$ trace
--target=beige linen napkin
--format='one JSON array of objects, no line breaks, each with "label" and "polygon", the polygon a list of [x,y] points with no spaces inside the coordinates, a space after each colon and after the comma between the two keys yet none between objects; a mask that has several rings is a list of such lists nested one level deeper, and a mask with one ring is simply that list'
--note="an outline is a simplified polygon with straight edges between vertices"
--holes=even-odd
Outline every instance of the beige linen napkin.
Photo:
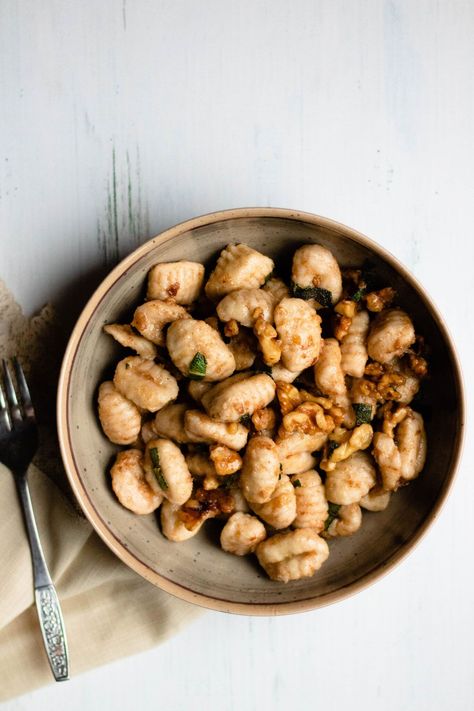
[{"label": "beige linen napkin", "polygon": [[[42,421],[41,432],[42,445],[29,474],[32,499],[45,556],[62,605],[69,646],[71,676],[121,657],[145,650],[163,641],[201,613],[199,609],[170,596],[144,580],[121,563],[102,542],[64,493],[68,491],[54,435],[54,398],[55,378],[47,375],[56,371],[51,354],[57,352],[57,327],[52,309],[48,306],[35,318],[28,320],[0,281],[0,356],[19,355],[33,387],[33,396]],[[0,561],[2,572],[0,579],[0,702],[52,682],[33,603],[33,585],[30,554],[12,474],[0,464]]]}]

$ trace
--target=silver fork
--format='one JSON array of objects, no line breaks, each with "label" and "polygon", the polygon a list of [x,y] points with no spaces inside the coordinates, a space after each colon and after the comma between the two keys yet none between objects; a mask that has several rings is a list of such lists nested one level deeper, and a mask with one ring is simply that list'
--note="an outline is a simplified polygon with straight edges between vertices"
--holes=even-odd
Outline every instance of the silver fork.
[{"label": "silver fork", "polygon": [[28,467],[38,447],[38,433],[34,411],[28,386],[19,360],[12,358],[21,404],[18,399],[7,361],[3,360],[3,381],[0,387],[0,461],[12,471],[22,507],[31,551],[36,605],[44,644],[53,675],[56,681],[68,680],[68,651],[63,619],[58,597],[47,567],[41,545],[34,515],[27,480]]}]

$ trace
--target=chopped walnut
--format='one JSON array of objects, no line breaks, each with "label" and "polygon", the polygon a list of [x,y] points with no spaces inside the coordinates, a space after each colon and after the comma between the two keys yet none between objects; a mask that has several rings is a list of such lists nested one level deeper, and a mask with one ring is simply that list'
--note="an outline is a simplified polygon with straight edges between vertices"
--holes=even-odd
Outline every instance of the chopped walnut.
[{"label": "chopped walnut", "polygon": [[274,410],[268,407],[255,411],[251,417],[252,423],[257,433],[258,432],[264,432],[271,431],[275,428],[276,420],[276,416]]},{"label": "chopped walnut", "polygon": [[342,341],[349,331],[352,323],[352,319],[348,317],[336,314],[334,324],[334,336],[338,341]]},{"label": "chopped walnut", "polygon": [[410,411],[406,406],[399,406],[394,410],[391,403],[383,407],[383,420],[382,431],[386,434],[393,438],[394,436],[394,430],[399,423],[403,421]]},{"label": "chopped walnut", "polygon": [[192,530],[202,523],[205,519],[216,517],[222,513],[227,514],[232,512],[234,508],[234,500],[232,495],[221,489],[207,490],[202,488],[196,490],[192,498],[182,505],[178,512],[178,516],[188,530]]},{"label": "chopped walnut", "polygon": [[344,413],[343,409],[333,404],[333,402],[330,398],[314,395],[310,392],[304,389],[299,390],[301,402],[314,402],[321,406],[333,420],[336,426],[340,425],[344,418]]},{"label": "chopped walnut", "polygon": [[387,287],[377,291],[371,292],[364,297],[366,304],[368,310],[372,312],[379,312],[381,311],[391,304],[396,294],[395,290],[391,287]]},{"label": "chopped walnut", "polygon": [[219,476],[229,476],[242,468],[242,459],[238,453],[221,444],[215,444],[210,446],[210,458],[214,464],[216,472]]},{"label": "chopped walnut", "polygon": [[297,407],[301,402],[301,397],[297,388],[293,384],[280,381],[276,381],[276,391],[282,415],[285,415]]},{"label": "chopped walnut", "polygon": [[239,331],[239,326],[238,322],[234,319],[230,319],[232,320],[227,321],[224,326],[224,335],[228,337],[233,337],[238,335]]},{"label": "chopped walnut", "polygon": [[385,372],[377,384],[377,391],[381,399],[386,400],[396,400],[400,399],[400,394],[397,390],[397,386],[403,385],[405,381],[405,377],[403,374],[395,372]]},{"label": "chopped walnut", "polygon": [[355,315],[357,311],[357,306],[356,302],[351,299],[344,299],[338,303],[334,307],[334,311],[342,316],[352,319]]},{"label": "chopped walnut", "polygon": [[257,307],[252,315],[256,319],[253,327],[253,331],[258,340],[260,349],[263,357],[264,363],[269,366],[275,365],[281,359],[281,343],[276,330],[271,324],[264,319],[262,309]]},{"label": "chopped walnut", "polygon": [[422,378],[426,376],[428,371],[428,364],[425,358],[421,356],[410,350],[409,350],[406,355],[408,362],[409,367],[411,370],[417,377]]},{"label": "chopped walnut", "polygon": [[[368,424],[363,424],[347,432],[340,437],[341,441],[338,447],[330,451],[326,448],[324,456],[320,463],[320,468],[328,472],[333,471],[336,467],[337,463],[349,458],[355,451],[367,449],[372,442],[373,434],[372,426]],[[336,441],[333,437],[333,441]]]},{"label": "chopped walnut", "polygon": [[335,424],[333,419],[319,404],[312,402],[304,402],[283,417],[282,428],[284,434],[299,432],[305,434],[314,434],[317,432],[328,434],[334,430]]},{"label": "chopped walnut", "polygon": [[365,368],[364,374],[369,377],[371,377],[375,379],[379,379],[385,373],[384,367],[382,364],[374,361],[367,364]]}]

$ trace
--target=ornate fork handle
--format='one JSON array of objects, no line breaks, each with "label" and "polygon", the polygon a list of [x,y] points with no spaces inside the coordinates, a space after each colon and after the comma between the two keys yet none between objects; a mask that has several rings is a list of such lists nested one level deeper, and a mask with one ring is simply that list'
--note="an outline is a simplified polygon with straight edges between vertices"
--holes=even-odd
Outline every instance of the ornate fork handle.
[{"label": "ornate fork handle", "polygon": [[23,510],[32,557],[36,605],[44,644],[53,675],[56,681],[63,681],[69,679],[67,642],[62,614],[57,594],[50,577],[44,557],[33,511],[26,475],[17,473],[15,478]]}]

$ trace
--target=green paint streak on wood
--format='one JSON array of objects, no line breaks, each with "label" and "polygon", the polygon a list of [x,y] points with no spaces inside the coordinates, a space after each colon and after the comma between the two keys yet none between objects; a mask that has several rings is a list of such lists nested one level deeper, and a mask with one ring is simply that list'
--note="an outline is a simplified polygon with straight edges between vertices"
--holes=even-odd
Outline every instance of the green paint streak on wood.
[{"label": "green paint streak on wood", "polygon": [[113,213],[113,232],[115,252],[115,260],[118,261],[119,255],[119,244],[118,221],[117,198],[116,164],[115,146],[112,150],[112,191]]}]

